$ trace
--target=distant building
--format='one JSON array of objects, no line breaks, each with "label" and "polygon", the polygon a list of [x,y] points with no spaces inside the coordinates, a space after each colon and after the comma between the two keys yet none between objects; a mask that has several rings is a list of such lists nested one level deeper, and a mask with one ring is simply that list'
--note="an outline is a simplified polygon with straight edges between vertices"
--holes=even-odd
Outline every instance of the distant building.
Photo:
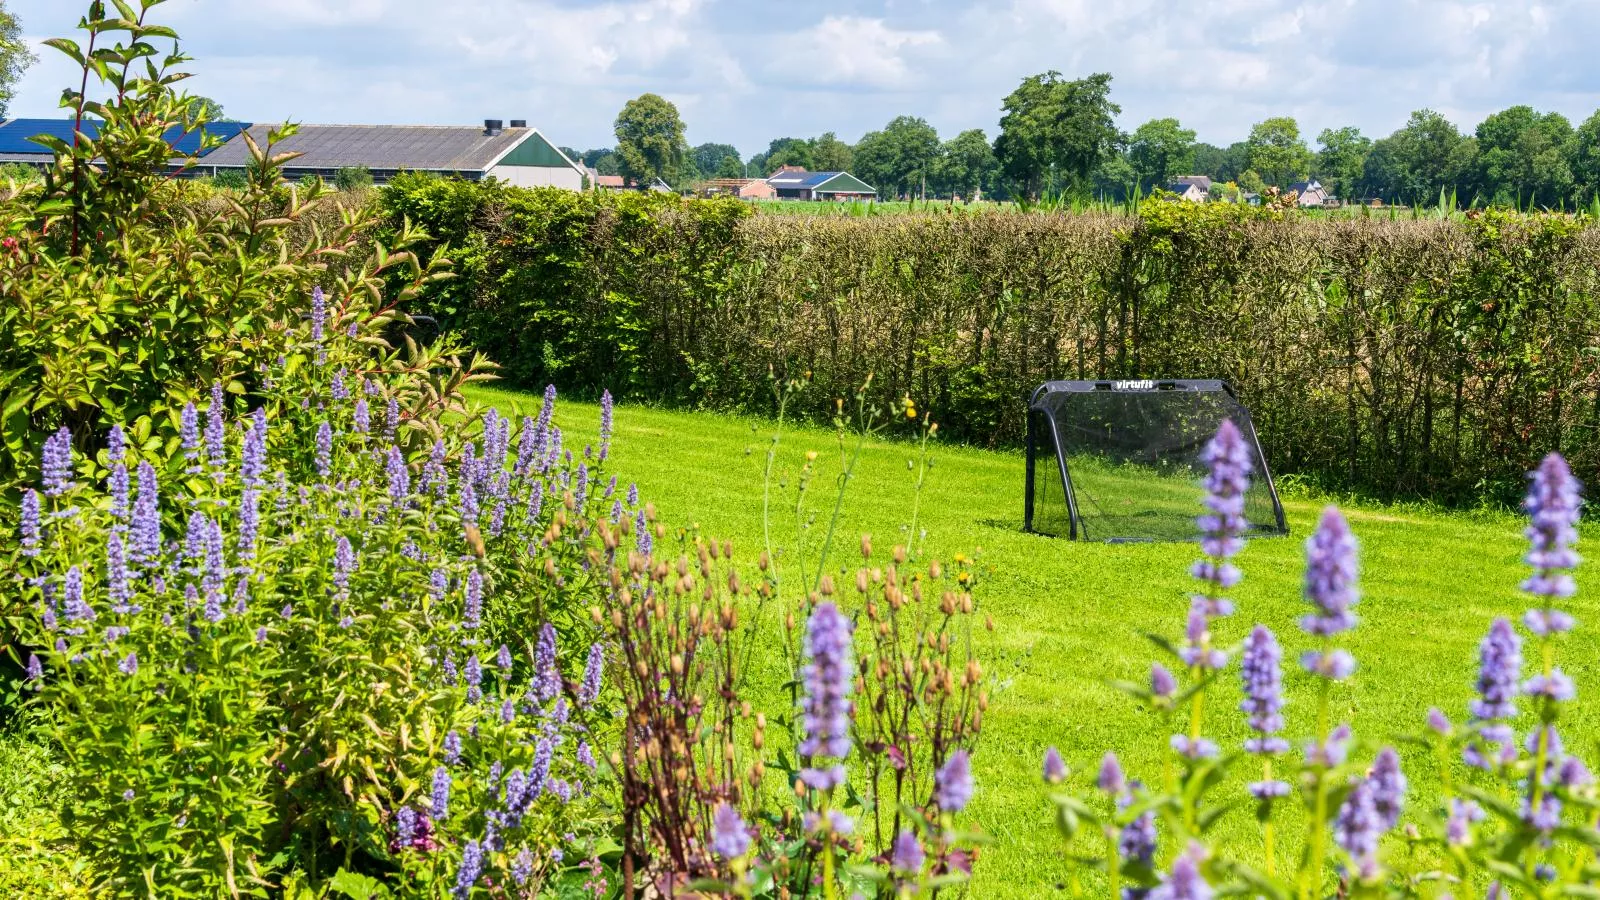
[{"label": "distant building", "polygon": [[766,179],[778,198],[808,200],[875,200],[878,194],[873,187],[846,172],[809,172],[802,167],[786,166],[781,168]]},{"label": "distant building", "polygon": [[646,185],[620,175],[598,175],[595,182],[596,186],[602,189],[619,192],[628,191],[638,191],[671,192],[672,188],[659,178],[652,179]]},{"label": "distant building", "polygon": [[[1201,175],[1184,175],[1171,178],[1172,184],[1197,187],[1202,194],[1209,195],[1213,182],[1209,176]],[[1170,188],[1175,193],[1185,193],[1182,191]]]},{"label": "distant building", "polygon": [[696,186],[696,193],[701,196],[728,196],[743,199],[771,199],[776,197],[776,190],[767,180],[739,178],[720,178],[706,180]]},{"label": "distant building", "polygon": [[[301,153],[284,167],[284,176],[291,180],[314,174],[330,181],[342,168],[366,167],[380,184],[404,171],[422,172],[477,181],[492,177],[521,187],[552,186],[578,190],[585,188],[586,168],[566,156],[536,128],[529,128],[524,120],[512,120],[508,128],[499,120],[486,120],[483,126],[344,125],[304,125],[292,136],[274,145],[274,151]],[[234,138],[205,157],[196,172],[215,175],[228,170],[245,170],[252,159],[243,139]],[[260,146],[265,146],[271,125],[251,125],[247,132]]]},{"label": "distant building", "polygon": [[1297,193],[1299,206],[1303,208],[1319,207],[1337,205],[1337,202],[1333,195],[1316,180],[1293,182],[1285,189]]},{"label": "distant building", "polygon": [[[0,122],[0,162],[21,163],[43,169],[53,164],[55,155],[48,147],[35,141],[36,137],[51,136],[70,144],[74,141],[74,119],[13,118]],[[177,156],[200,153],[202,131],[185,132],[175,125],[163,135]],[[249,127],[249,123],[219,122],[206,125],[202,132],[223,142],[236,138],[239,133]],[[85,119],[81,124],[81,130],[88,138],[98,138],[99,120]],[[207,156],[220,150],[220,146],[204,151]]]},{"label": "distant building", "polygon": [[1203,188],[1198,184],[1193,182],[1185,183],[1181,181],[1175,181],[1166,186],[1165,190],[1177,195],[1182,200],[1193,202],[1206,202],[1209,198],[1209,188]]}]

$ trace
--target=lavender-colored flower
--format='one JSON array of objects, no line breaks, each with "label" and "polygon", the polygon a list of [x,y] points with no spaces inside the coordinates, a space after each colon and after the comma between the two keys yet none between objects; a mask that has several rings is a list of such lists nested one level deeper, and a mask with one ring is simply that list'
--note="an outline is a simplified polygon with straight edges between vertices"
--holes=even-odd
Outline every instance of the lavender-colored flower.
[{"label": "lavender-colored flower", "polygon": [[1237,426],[1225,419],[1202,453],[1201,460],[1209,469],[1204,484],[1206,513],[1196,520],[1202,534],[1201,547],[1207,558],[1195,564],[1192,575],[1208,585],[1212,597],[1238,583],[1239,571],[1227,561],[1243,548],[1242,535],[1249,525],[1245,517],[1245,494],[1249,487],[1253,465],[1251,452]]},{"label": "lavender-colored flower", "polygon": [[1446,837],[1450,846],[1459,847],[1467,845],[1471,838],[1471,826],[1485,818],[1486,814],[1474,801],[1458,798],[1452,798],[1450,812],[1446,824]]},{"label": "lavender-colored flower", "polygon": [[28,681],[36,684],[42,680],[44,676],[42,664],[37,655],[30,653],[26,666],[26,673]]},{"label": "lavender-colored flower", "polygon": [[59,497],[74,487],[73,474],[74,466],[71,433],[64,425],[44,442],[41,457],[42,483],[44,494],[49,497]]},{"label": "lavender-colored flower", "polygon": [[1571,615],[1563,611],[1554,609],[1530,609],[1525,612],[1522,620],[1525,627],[1538,638],[1568,632],[1575,626],[1575,620]]},{"label": "lavender-colored flower", "polygon": [[327,318],[327,308],[326,299],[322,288],[318,286],[312,290],[312,301],[310,317],[311,331],[311,339],[315,342],[321,342],[324,338],[324,330]]},{"label": "lavender-colored flower", "polygon": [[1281,650],[1273,633],[1263,625],[1258,624],[1246,640],[1241,659],[1241,668],[1245,697],[1240,708],[1246,714],[1249,726],[1257,735],[1245,743],[1246,751],[1262,754],[1279,753],[1288,749],[1287,742],[1275,735],[1282,730],[1284,723],[1282,715]]},{"label": "lavender-colored flower", "polygon": [[391,504],[397,508],[405,505],[410,493],[410,476],[409,471],[398,448],[390,447],[387,454],[386,471],[388,482],[388,493]]},{"label": "lavender-colored flower", "polygon": [[1323,512],[1317,528],[1306,542],[1305,597],[1316,609],[1301,619],[1301,627],[1310,634],[1317,636],[1329,636],[1353,628],[1357,621],[1350,609],[1358,602],[1359,594],[1356,584],[1358,573],[1357,542],[1341,512],[1335,506],[1329,506]]},{"label": "lavender-colored flower", "polygon": [[1126,779],[1120,761],[1114,753],[1109,752],[1104,755],[1097,777],[1096,788],[1108,794],[1114,796],[1121,794],[1126,787]]},{"label": "lavender-colored flower", "polygon": [[124,615],[130,611],[131,589],[131,574],[126,563],[123,541],[119,535],[114,532],[108,536],[106,550],[106,572],[107,594],[113,612]]},{"label": "lavender-colored flower", "polygon": [[138,662],[136,652],[130,651],[118,664],[118,668],[121,673],[127,676],[132,676],[136,674],[138,670]]},{"label": "lavender-colored flower", "polygon": [[1348,724],[1340,724],[1331,731],[1326,740],[1319,744],[1309,744],[1306,748],[1306,760],[1309,765],[1330,768],[1343,765],[1348,756],[1352,733]]},{"label": "lavender-colored flower", "polygon": [[483,851],[478,841],[470,839],[463,848],[461,861],[452,895],[457,900],[468,900],[482,872],[483,860]]},{"label": "lavender-colored flower", "polygon": [[472,569],[467,576],[464,589],[463,626],[469,629],[477,629],[481,623],[482,595],[483,582],[481,573],[476,569]]},{"label": "lavender-colored flower", "polygon": [[348,594],[350,576],[356,567],[356,561],[352,546],[347,538],[341,535],[336,542],[333,560],[333,570],[331,578],[337,593],[342,596]]},{"label": "lavender-colored flower", "polygon": [[587,742],[580,742],[579,746],[576,752],[576,757],[579,763],[592,771],[596,768],[597,762],[593,754],[592,750]]},{"label": "lavender-colored flower", "polygon": [[213,480],[220,482],[225,479],[227,463],[226,438],[226,428],[224,418],[224,402],[220,382],[214,382],[212,388],[212,401],[208,407],[204,438],[207,460]]},{"label": "lavender-colored flower", "polygon": [[1549,674],[1538,674],[1526,680],[1522,686],[1522,692],[1528,696],[1557,702],[1571,700],[1575,695],[1574,681],[1558,667],[1554,667]]},{"label": "lavender-colored flower", "polygon": [[1204,858],[1204,849],[1198,845],[1191,845],[1190,849],[1175,859],[1168,875],[1162,878],[1161,883],[1148,894],[1149,900],[1211,900],[1215,892],[1206,881],[1200,871],[1200,865]]},{"label": "lavender-colored flower", "polygon": [[30,488],[23,492],[21,503],[20,522],[20,543],[22,555],[34,559],[39,555],[41,540],[41,514],[39,494]]},{"label": "lavender-colored flower", "polygon": [[1258,801],[1266,801],[1278,799],[1287,796],[1292,790],[1291,784],[1280,780],[1264,780],[1252,782],[1247,785],[1247,792]]},{"label": "lavender-colored flower", "polygon": [[1531,519],[1525,533],[1532,545],[1524,560],[1535,571],[1522,585],[1523,590],[1548,600],[1570,597],[1576,592],[1576,586],[1570,573],[1580,560],[1572,546],[1578,538],[1576,526],[1579,519],[1581,504],[1579,483],[1560,454],[1551,452],[1530,476],[1530,488],[1523,505]]},{"label": "lavender-colored flower", "polygon": [[[853,707],[851,699],[853,671],[852,625],[831,601],[825,601],[817,605],[809,620],[805,649],[806,661],[801,673],[804,686],[802,730],[804,737],[798,748],[801,755],[807,757],[827,757],[842,760],[851,750],[849,730]],[[841,765],[825,770],[811,769],[808,784],[820,789],[834,786],[843,781]]]},{"label": "lavender-colored flower", "polygon": [[1545,793],[1535,805],[1530,798],[1523,798],[1522,818],[1525,823],[1540,832],[1547,834],[1560,827],[1563,805],[1560,799],[1551,793]]},{"label": "lavender-colored flower", "polygon": [[267,640],[268,634],[268,629],[264,626],[259,626],[255,635],[255,643],[263,643]]},{"label": "lavender-colored flower", "polygon": [[142,461],[136,472],[136,491],[130,535],[131,539],[130,558],[139,568],[150,568],[156,564],[161,554],[159,491],[156,473],[149,461]]},{"label": "lavender-colored flower", "polygon": [[613,432],[613,424],[614,406],[612,396],[608,390],[603,392],[600,402],[600,426],[599,437],[600,445],[598,460],[603,463],[609,455],[610,443]]},{"label": "lavender-colored flower", "polygon": [[227,571],[224,555],[223,537],[220,524],[201,515],[200,520],[204,552],[205,564],[202,588],[209,592],[220,593],[225,589],[225,579]]},{"label": "lavender-colored flower", "polygon": [[1426,717],[1427,728],[1441,736],[1447,736],[1452,733],[1453,727],[1447,716],[1438,707],[1431,707]]},{"label": "lavender-colored flower", "polygon": [[[1126,824],[1119,834],[1118,843],[1119,852],[1124,860],[1142,863],[1147,865],[1152,862],[1157,846],[1157,828],[1153,813],[1147,811]],[[1117,799],[1117,809],[1126,810],[1135,800],[1134,791],[1139,786],[1135,783]]]},{"label": "lavender-colored flower", "polygon": [[340,368],[333,373],[330,386],[331,398],[335,401],[343,401],[349,398],[349,392],[345,380],[346,369]]},{"label": "lavender-colored flower", "polygon": [[1477,686],[1481,699],[1472,701],[1468,708],[1477,720],[1509,718],[1516,715],[1515,695],[1522,668],[1521,640],[1509,622],[1503,618],[1496,618],[1480,647],[1480,669]]},{"label": "lavender-colored flower", "polygon": [[1356,663],[1353,656],[1348,651],[1341,649],[1334,649],[1326,652],[1318,651],[1307,651],[1301,655],[1301,666],[1308,672],[1333,681],[1341,681],[1350,677],[1356,669]]},{"label": "lavender-colored flower", "polygon": [[736,859],[744,856],[750,848],[751,840],[748,827],[734,807],[726,802],[719,802],[714,810],[710,846],[711,851],[728,860]]},{"label": "lavender-colored flower", "polygon": [[264,407],[258,407],[253,412],[245,434],[241,458],[241,480],[246,488],[256,488],[265,484],[264,475],[266,470],[267,438],[268,426]]},{"label": "lavender-colored flower", "polygon": [[[528,847],[523,847],[512,862],[511,872],[513,880],[519,887],[524,886],[532,876],[534,861],[532,852]],[[559,850],[553,852],[559,853]]]},{"label": "lavender-colored flower", "polygon": [[476,654],[470,654],[465,669],[465,679],[468,686],[467,699],[469,703],[477,703],[482,697],[481,687],[482,675],[481,664]]},{"label": "lavender-colored flower", "polygon": [[1385,830],[1383,819],[1376,807],[1374,786],[1370,780],[1361,780],[1342,803],[1333,825],[1334,840],[1351,856],[1363,878],[1369,877],[1376,872],[1376,857],[1379,838]]},{"label": "lavender-colored flower", "polygon": [[1569,789],[1584,787],[1592,783],[1593,777],[1584,762],[1578,756],[1564,756],[1557,767],[1553,781],[1556,784]]},{"label": "lavender-colored flower", "polygon": [[589,471],[586,463],[580,463],[576,474],[574,496],[576,506],[580,509],[584,508],[586,502],[589,485]]},{"label": "lavender-colored flower", "polygon": [[259,513],[259,493],[252,489],[247,489],[240,495],[239,526],[237,537],[237,554],[241,560],[249,561],[255,559],[260,520]]},{"label": "lavender-colored flower", "polygon": [[212,624],[220,623],[225,617],[221,602],[221,593],[217,590],[207,590],[203,611],[203,616]]},{"label": "lavender-colored flower", "polygon": [[560,694],[561,680],[557,664],[557,637],[553,625],[547,622],[541,628],[533,650],[533,681],[529,689],[536,700],[541,703],[550,701]]},{"label": "lavender-colored flower", "polygon": [[627,505],[630,508],[637,507],[639,503],[639,491],[636,483],[630,483],[626,497]]},{"label": "lavender-colored flower", "polygon": [[583,679],[578,690],[577,699],[580,707],[586,709],[590,707],[598,697],[601,687],[602,674],[604,661],[604,652],[601,644],[595,642],[590,649]]},{"label": "lavender-colored flower", "polygon": [[1068,777],[1068,769],[1057,748],[1051,746],[1046,749],[1043,761],[1043,777],[1046,782],[1052,784],[1059,784]]},{"label": "lavender-colored flower", "polygon": [[198,413],[193,403],[189,401],[181,412],[180,423],[180,440],[184,453],[184,457],[192,464],[188,470],[189,474],[194,474],[201,471],[196,464],[200,455],[201,445],[198,421]]},{"label": "lavender-colored flower", "polygon": [[332,450],[333,438],[331,426],[328,421],[324,420],[318,424],[315,436],[315,464],[319,476],[325,479],[331,477],[332,469]]},{"label": "lavender-colored flower", "polygon": [[514,721],[516,713],[516,705],[514,700],[508,698],[503,701],[501,709],[500,716],[502,723],[509,724]]},{"label": "lavender-colored flower", "polygon": [[403,807],[397,811],[395,816],[396,832],[396,843],[402,847],[409,846],[417,836],[418,813],[410,807]]},{"label": "lavender-colored flower", "polygon": [[496,659],[497,667],[501,670],[503,674],[509,676],[513,662],[511,653],[507,644],[501,644],[497,652]]},{"label": "lavender-colored flower", "polygon": [[284,620],[290,620],[293,616],[293,608],[292,604],[285,604],[280,611],[280,617]]},{"label": "lavender-colored flower", "polygon": [[1178,688],[1175,678],[1167,668],[1159,663],[1151,665],[1150,686],[1152,696],[1159,699],[1169,699],[1175,695]]},{"label": "lavender-colored flower", "polygon": [[433,820],[441,822],[446,821],[449,815],[449,800],[452,781],[450,774],[446,766],[437,766],[433,774],[431,790],[431,816]]},{"label": "lavender-colored flower", "polygon": [[1215,742],[1204,737],[1192,738],[1183,734],[1173,734],[1169,741],[1171,748],[1181,757],[1191,760],[1201,760],[1215,758],[1219,752],[1219,748]]},{"label": "lavender-colored flower", "polygon": [[397,397],[389,396],[385,404],[383,436],[386,440],[392,441],[396,437],[400,420],[400,411]]},{"label": "lavender-colored flower", "polygon": [[107,445],[108,460],[113,464],[123,463],[125,459],[126,443],[125,434],[120,424],[113,424],[108,432]]},{"label": "lavender-colored flower", "polygon": [[1398,822],[1404,803],[1407,786],[1407,781],[1401,769],[1398,753],[1391,747],[1385,747],[1377,755],[1368,778],[1371,785],[1373,806],[1385,831],[1394,828]]},{"label": "lavender-colored flower", "polygon": [[477,492],[471,472],[471,450],[469,446],[458,483],[456,511],[462,522],[467,525],[476,525],[480,510],[478,501]]},{"label": "lavender-colored flower", "polygon": [[907,877],[914,877],[921,873],[925,860],[925,853],[916,835],[912,830],[907,829],[900,832],[893,844],[891,859],[891,866],[896,874]]},{"label": "lavender-colored flower", "polygon": [[969,803],[974,791],[974,785],[968,752],[964,749],[958,749],[951,754],[944,764],[935,774],[934,799],[940,810],[950,813],[958,813]]},{"label": "lavender-colored flower", "polygon": [[94,609],[84,600],[82,574],[78,566],[74,565],[65,573],[63,587],[63,615],[68,622],[91,621],[97,617]]},{"label": "lavender-colored flower", "polygon": [[1204,597],[1195,597],[1189,612],[1185,632],[1186,643],[1179,649],[1179,656],[1188,665],[1200,670],[1216,670],[1226,666],[1227,657],[1224,651],[1210,647],[1210,624],[1214,614],[1209,611],[1212,607]]},{"label": "lavender-colored flower", "polygon": [[122,461],[112,463],[108,479],[108,490],[110,502],[110,513],[114,519],[113,530],[121,532],[127,530],[130,513],[130,481],[128,469]]},{"label": "lavender-colored flower", "polygon": [[645,512],[642,508],[637,514],[635,531],[636,547],[638,553],[642,556],[647,557],[651,556],[653,542]]},{"label": "lavender-colored flower", "polygon": [[447,733],[443,742],[445,764],[452,765],[458,764],[461,753],[461,740],[459,734],[453,730]]},{"label": "lavender-colored flower", "polygon": [[369,432],[370,428],[369,408],[366,399],[360,398],[355,402],[352,422],[354,431],[363,434]]}]

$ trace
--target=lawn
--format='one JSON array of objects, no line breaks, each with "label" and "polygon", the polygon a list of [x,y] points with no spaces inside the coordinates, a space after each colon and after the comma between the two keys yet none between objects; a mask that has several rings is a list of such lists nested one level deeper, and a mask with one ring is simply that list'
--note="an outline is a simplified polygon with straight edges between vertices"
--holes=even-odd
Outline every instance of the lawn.
[{"label": "lawn", "polygon": [[[1105,749],[1116,750],[1134,776],[1155,777],[1167,737],[1157,720],[1105,684],[1108,679],[1142,680],[1155,651],[1143,633],[1180,634],[1196,546],[1184,543],[1088,544],[1022,533],[1022,455],[940,446],[919,507],[928,556],[977,555],[983,566],[977,602],[997,623],[986,644],[986,668],[997,685],[974,763],[979,790],[973,813],[992,841],[981,856],[973,894],[985,898],[1030,897],[1068,884],[1068,870],[1038,774],[1041,755],[1049,744],[1060,747],[1083,787]],[[1354,680],[1334,693],[1336,716],[1353,722],[1360,737],[1376,744],[1419,729],[1430,704],[1459,719],[1472,692],[1478,643],[1493,616],[1521,614],[1521,523],[1510,514],[1456,513],[1356,503],[1344,508],[1362,544],[1364,598],[1358,608],[1362,621],[1346,642],[1361,666]],[[616,412],[615,470],[634,480],[667,522],[731,540],[752,563],[761,542],[762,462],[775,426],[769,421],[621,406]],[[1289,492],[1284,501],[1292,536],[1252,541],[1239,559],[1246,580],[1234,591],[1240,612],[1220,625],[1222,639],[1237,642],[1256,621],[1276,630],[1291,661],[1307,643],[1293,626],[1304,607],[1300,595],[1302,543],[1325,501]],[[915,492],[908,464],[916,449],[905,443],[871,441],[864,451],[841,518],[842,547],[853,548],[859,533],[871,533],[879,546],[904,539]],[[822,497],[840,471],[833,432],[791,428],[780,445],[781,470],[792,475],[806,450],[820,451],[812,505],[825,525]],[[1210,733],[1226,747],[1237,747],[1244,735],[1234,674],[1211,699]],[[598,415],[595,406],[562,401],[555,418],[571,445],[592,439]],[[1575,706],[1566,730],[1569,749],[1590,751],[1600,735],[1600,708]],[[1587,592],[1594,580],[1580,569],[1573,647],[1592,647],[1599,621]],[[1291,733],[1304,735],[1310,711],[1307,677],[1286,670]],[[519,416],[537,411],[537,396],[484,388],[474,398]],[[1600,659],[1568,651],[1561,662],[1578,683],[1580,697],[1600,679]],[[1416,798],[1437,783],[1437,772],[1415,750],[1401,748]],[[1222,827],[1241,838],[1256,829],[1249,812],[1242,808],[1229,814]],[[1299,813],[1293,802],[1283,813],[1293,820]]]}]

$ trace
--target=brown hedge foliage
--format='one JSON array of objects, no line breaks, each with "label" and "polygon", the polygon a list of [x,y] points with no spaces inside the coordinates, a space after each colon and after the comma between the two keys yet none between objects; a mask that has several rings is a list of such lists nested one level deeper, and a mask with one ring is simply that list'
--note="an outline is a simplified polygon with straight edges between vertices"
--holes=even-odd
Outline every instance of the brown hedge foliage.
[{"label": "brown hedge foliage", "polygon": [[[600,215],[585,240],[536,249],[565,259],[606,291],[560,300],[567,342],[617,333],[616,310],[627,309],[634,353],[614,371],[566,369],[563,388],[623,387],[656,401],[764,411],[772,404],[769,375],[811,374],[808,412],[821,420],[870,373],[881,400],[909,396],[935,413],[947,435],[984,445],[1015,445],[1024,433],[1024,396],[1049,378],[1221,377],[1231,381],[1251,408],[1273,466],[1332,487],[1456,502],[1515,497],[1525,473],[1543,452],[1560,449],[1589,481],[1600,475],[1600,308],[1600,232],[1574,217],[1490,212],[1447,220],[1332,219],[1222,205],[1147,203],[1139,216],[1022,214],[742,218],[732,229],[703,227],[693,202],[662,207],[647,268],[620,282],[611,270],[629,263],[607,250]],[[478,328],[490,328],[508,309],[493,280],[473,288]],[[707,234],[734,244],[710,254]],[[567,278],[566,290],[584,294],[585,278]],[[548,374],[533,367],[522,374],[531,383]],[[615,292],[625,282],[637,293],[622,300]],[[681,256],[660,243],[682,242]]]}]

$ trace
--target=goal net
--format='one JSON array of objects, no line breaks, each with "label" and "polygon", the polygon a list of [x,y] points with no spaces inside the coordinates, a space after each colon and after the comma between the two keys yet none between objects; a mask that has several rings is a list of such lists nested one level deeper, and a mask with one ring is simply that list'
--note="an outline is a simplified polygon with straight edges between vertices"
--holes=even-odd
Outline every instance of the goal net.
[{"label": "goal net", "polygon": [[1143,381],[1052,381],[1038,387],[1029,403],[1025,528],[1038,533],[1093,541],[1178,541],[1198,538],[1195,518],[1202,513],[1204,467],[1200,452],[1226,419],[1238,426],[1252,454],[1252,478],[1244,506],[1250,535],[1287,534],[1283,511],[1247,410],[1221,380],[1147,380]]}]

